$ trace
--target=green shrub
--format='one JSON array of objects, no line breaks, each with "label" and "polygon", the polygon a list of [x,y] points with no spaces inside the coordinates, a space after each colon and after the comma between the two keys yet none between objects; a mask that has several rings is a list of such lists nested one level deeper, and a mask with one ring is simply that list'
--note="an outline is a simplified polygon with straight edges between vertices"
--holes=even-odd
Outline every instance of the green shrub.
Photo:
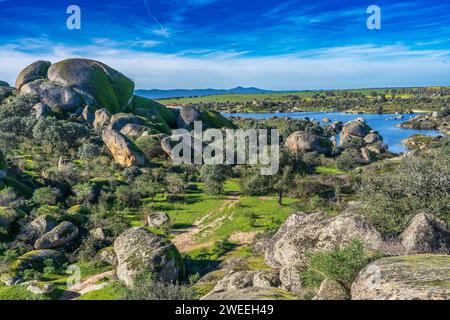
[{"label": "green shrub", "polygon": [[32,199],[34,203],[41,205],[55,205],[57,201],[58,194],[58,190],[54,188],[48,187],[41,187],[43,188],[39,188],[34,191]]},{"label": "green shrub", "polygon": [[346,171],[350,171],[354,169],[360,165],[361,164],[361,160],[357,150],[353,149],[347,149],[342,152],[342,153],[336,160],[336,167],[340,170]]},{"label": "green shrub", "polygon": [[136,278],[134,284],[135,284],[133,288],[126,289],[125,300],[194,300],[196,293],[193,288],[186,285],[167,283],[156,281],[152,278],[151,274],[142,274]]},{"label": "green shrub", "polygon": [[428,153],[424,156],[408,156],[399,164],[395,167],[390,169],[364,173],[359,187],[359,195],[365,204],[366,213],[379,230],[386,235],[395,236],[402,232],[415,214],[422,212],[432,214],[450,223],[450,157],[447,157],[440,152],[434,153]]},{"label": "green shrub", "polygon": [[372,258],[365,252],[363,244],[360,240],[354,239],[340,249],[329,251],[315,253],[309,256],[307,267],[301,274],[304,284],[309,287],[318,288],[323,280],[330,279],[340,282],[347,290],[350,290],[351,285],[360,270],[369,263],[371,262]]}]

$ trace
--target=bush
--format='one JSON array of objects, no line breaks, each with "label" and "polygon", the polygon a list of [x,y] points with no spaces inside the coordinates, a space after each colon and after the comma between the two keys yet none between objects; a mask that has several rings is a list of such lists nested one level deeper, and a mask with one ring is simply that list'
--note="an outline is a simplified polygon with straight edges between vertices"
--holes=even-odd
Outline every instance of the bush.
[{"label": "bush", "polygon": [[40,205],[55,205],[57,201],[58,194],[58,190],[54,188],[48,187],[43,187],[35,190],[32,197],[32,201],[37,204]]},{"label": "bush", "polygon": [[357,150],[353,149],[347,149],[342,152],[342,153],[336,160],[336,167],[340,170],[346,171],[350,171],[354,169],[360,165],[361,164],[361,160]]},{"label": "bush", "polygon": [[125,300],[192,300],[196,297],[196,292],[193,288],[186,285],[167,283],[160,282],[153,279],[152,278],[151,274],[142,274],[137,277],[134,283],[134,287],[126,290],[125,296]]},{"label": "bush", "polygon": [[359,187],[359,195],[366,205],[367,215],[378,228],[382,232],[386,235],[395,236],[402,232],[414,215],[421,212],[432,214],[450,223],[450,158],[439,152],[435,154],[428,153],[424,156],[408,156],[397,166],[387,171],[369,172],[364,173]]},{"label": "bush", "polygon": [[85,239],[84,239],[80,246],[77,250],[76,252],[78,260],[85,262],[95,261],[97,257],[97,252],[103,247],[103,243],[99,240],[89,236]]},{"label": "bush", "polygon": [[51,154],[55,152],[61,154],[78,147],[80,140],[89,136],[89,129],[85,126],[81,124],[72,122],[65,120],[58,120],[51,118],[39,119],[33,130],[33,137],[37,143],[39,143],[46,147]]},{"label": "bush", "polygon": [[92,160],[97,157],[100,153],[99,147],[97,145],[91,144],[82,144],[78,149],[77,155],[81,160],[85,160],[87,161]]},{"label": "bush", "polygon": [[306,269],[301,274],[304,284],[309,287],[318,288],[323,280],[330,279],[337,281],[341,284],[350,292],[351,285],[360,270],[374,259],[365,253],[363,244],[360,240],[354,239],[340,249],[336,249],[331,251],[320,252],[310,255],[308,261]]}]

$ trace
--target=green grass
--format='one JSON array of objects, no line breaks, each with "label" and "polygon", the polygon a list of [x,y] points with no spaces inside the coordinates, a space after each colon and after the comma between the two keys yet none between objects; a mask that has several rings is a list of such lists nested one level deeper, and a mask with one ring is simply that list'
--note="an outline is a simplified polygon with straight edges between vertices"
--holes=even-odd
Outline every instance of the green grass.
[{"label": "green grass", "polygon": [[79,297],[77,300],[121,300],[123,296],[124,292],[124,289],[118,284],[113,282],[104,288],[96,291],[89,292]]},{"label": "green grass", "polygon": [[334,175],[345,174],[345,172],[336,168],[335,166],[319,166],[315,168],[315,173],[320,174],[330,175]]},{"label": "green grass", "polygon": [[5,286],[2,284],[0,284],[0,300],[50,300],[50,296],[44,295],[36,295],[26,290],[26,286],[22,286],[18,285],[14,286]]},{"label": "green grass", "polygon": [[161,202],[156,204],[156,209],[167,212],[171,218],[174,225],[174,229],[183,228],[188,228],[196,221],[206,216],[202,225],[211,225],[211,227],[205,229],[199,236],[199,242],[209,242],[228,238],[233,232],[243,232],[264,231],[270,229],[279,227],[294,209],[295,200],[286,197],[281,208],[277,203],[277,197],[263,197],[239,196],[239,200],[233,200],[235,194],[239,193],[239,187],[237,178],[227,181],[224,187],[225,192],[225,196],[214,196],[208,195],[203,192],[203,184],[199,182],[197,191],[189,191],[185,196],[186,202],[182,203],[169,204]]}]

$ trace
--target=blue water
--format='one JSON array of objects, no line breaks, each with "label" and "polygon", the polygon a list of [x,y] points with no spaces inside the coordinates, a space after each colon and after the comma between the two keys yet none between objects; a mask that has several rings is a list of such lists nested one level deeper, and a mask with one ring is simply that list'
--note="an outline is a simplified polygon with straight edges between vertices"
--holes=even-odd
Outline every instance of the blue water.
[{"label": "blue water", "polygon": [[322,119],[326,117],[331,120],[330,124],[336,121],[341,121],[344,123],[357,118],[364,118],[370,127],[374,130],[378,131],[382,136],[390,151],[397,153],[405,152],[406,148],[402,142],[402,140],[415,134],[423,134],[429,136],[436,136],[440,134],[439,131],[431,130],[420,130],[401,128],[396,127],[396,125],[416,116],[416,114],[407,115],[403,115],[404,119],[391,119],[397,115],[391,114],[351,114],[331,112],[330,113],[322,112],[292,112],[290,113],[238,113],[230,114],[224,113],[223,115],[227,117],[233,116],[238,117],[258,119],[268,119],[275,116],[280,117],[286,117],[298,119],[307,117],[318,121],[323,125]]}]

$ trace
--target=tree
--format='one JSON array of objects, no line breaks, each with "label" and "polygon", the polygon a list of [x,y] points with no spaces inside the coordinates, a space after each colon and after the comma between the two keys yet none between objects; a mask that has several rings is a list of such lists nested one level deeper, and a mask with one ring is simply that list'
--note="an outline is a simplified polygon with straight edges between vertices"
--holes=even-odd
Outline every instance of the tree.
[{"label": "tree", "polygon": [[167,190],[170,195],[178,195],[184,193],[184,183],[182,179],[177,175],[175,174],[170,174],[172,175],[168,175],[165,179],[166,185]]},{"label": "tree", "polygon": [[232,172],[230,166],[222,165],[203,165],[200,170],[200,175],[205,184],[205,191],[210,194],[218,195],[223,193],[223,186],[226,180],[231,177]]},{"label": "tree", "polygon": [[241,190],[244,194],[251,195],[265,195],[275,193],[278,195],[278,204],[282,206],[282,199],[286,192],[293,188],[294,182],[294,175],[304,173],[306,169],[304,163],[295,155],[291,153],[286,149],[282,149],[280,153],[279,164],[279,172],[273,175],[261,175],[259,166],[248,167],[244,170],[243,175],[240,181]]},{"label": "tree", "polygon": [[56,152],[60,154],[64,153],[71,149],[76,148],[80,140],[89,136],[89,129],[83,125],[64,120],[58,120],[51,118],[47,118],[43,119],[40,119],[33,129],[33,137],[36,141],[36,142],[41,144],[48,149],[49,153],[53,153]]}]

